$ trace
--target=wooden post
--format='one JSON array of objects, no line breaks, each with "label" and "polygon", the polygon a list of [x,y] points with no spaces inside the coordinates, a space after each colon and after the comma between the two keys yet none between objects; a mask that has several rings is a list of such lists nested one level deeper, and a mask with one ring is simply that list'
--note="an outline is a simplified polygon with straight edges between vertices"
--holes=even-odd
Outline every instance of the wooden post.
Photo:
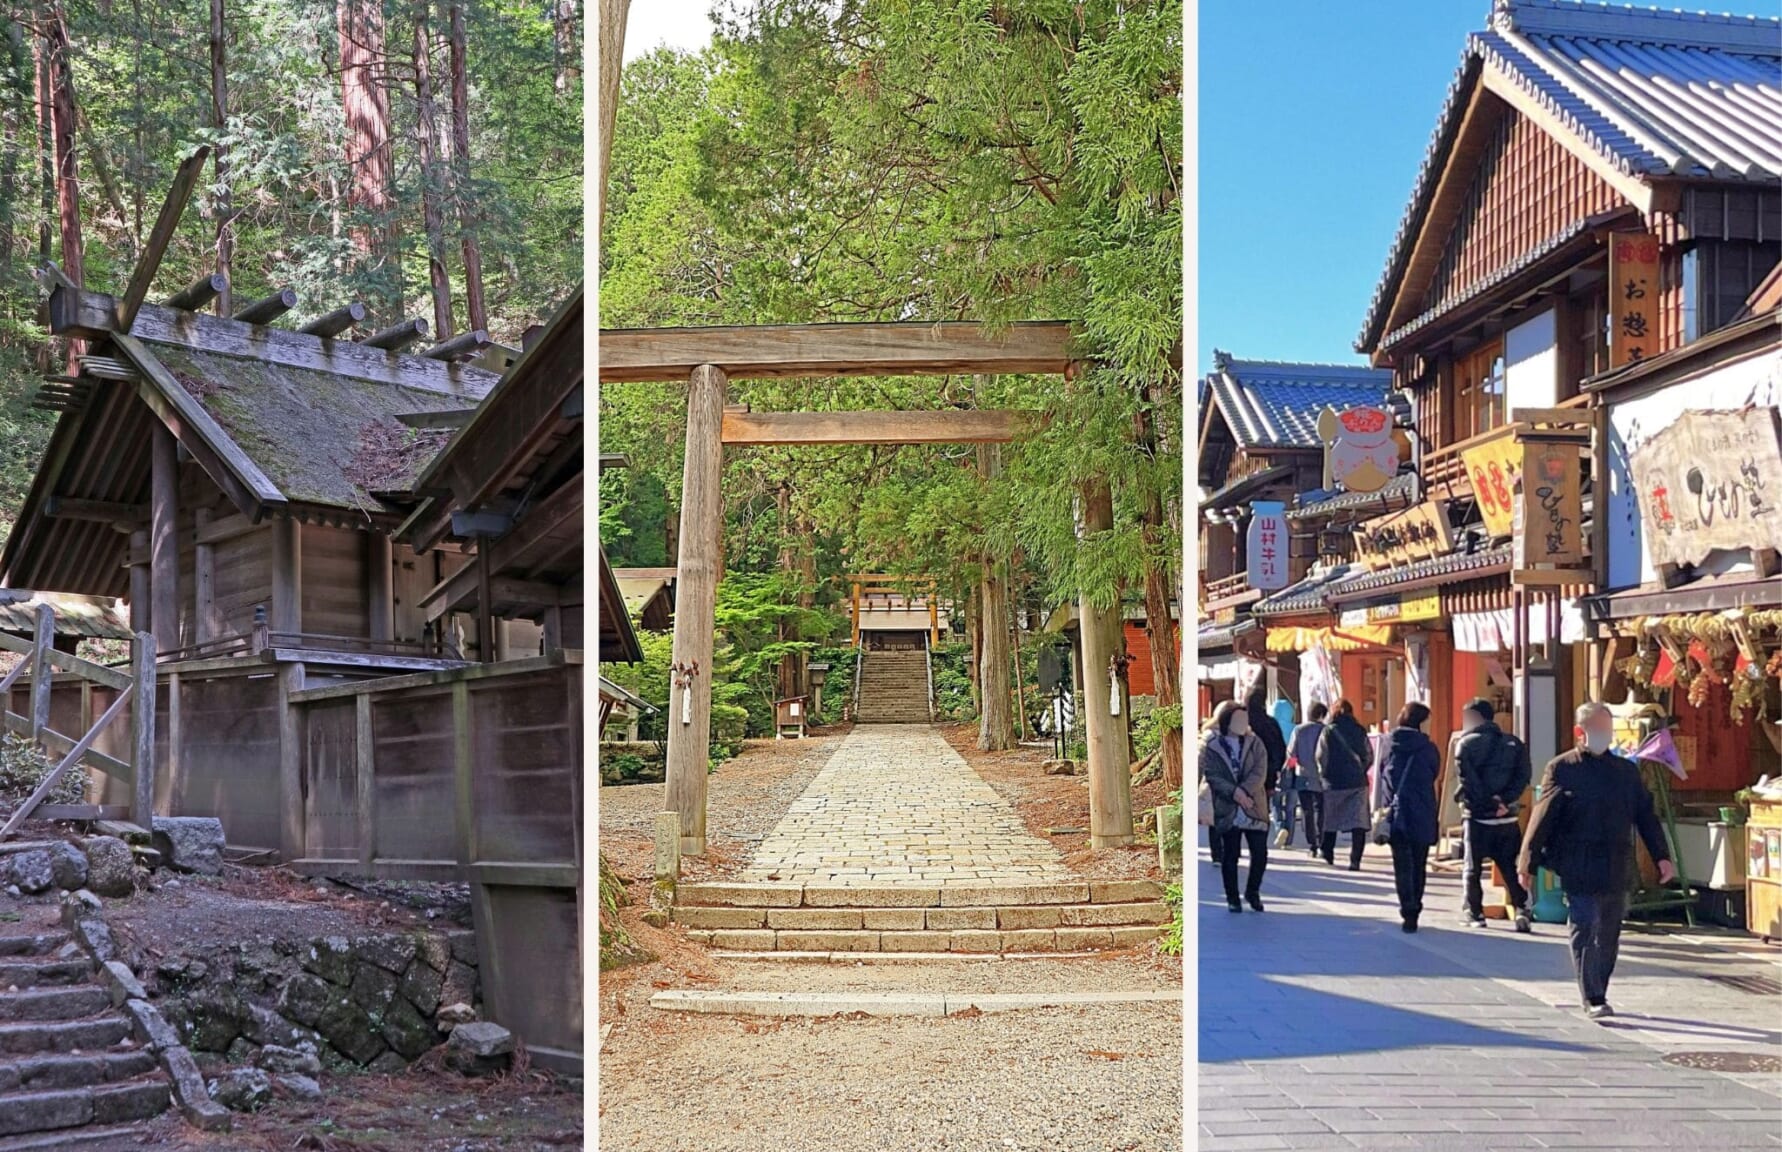
[{"label": "wooden post", "polygon": [[928,590],[927,599],[930,633],[930,647],[938,646],[939,641],[937,590],[932,584]]},{"label": "wooden post", "polygon": [[180,648],[177,521],[178,515],[178,466],[175,439],[165,426],[158,423],[153,428],[151,450],[151,477],[150,558],[152,603],[150,622],[158,651],[170,652]]},{"label": "wooden post", "polygon": [[368,581],[369,603],[368,608],[370,639],[377,643],[390,644],[394,642],[393,544],[390,537],[381,533],[368,533]]},{"label": "wooden post", "polygon": [[194,558],[194,643],[201,645],[218,638],[221,631],[221,621],[217,618],[214,585],[215,571],[214,544],[205,541],[205,533],[212,519],[211,509],[201,507],[194,509],[196,540]]},{"label": "wooden post", "polygon": [[356,785],[359,851],[359,861],[366,874],[371,875],[375,855],[375,752],[371,693],[362,692],[354,697],[356,710]]},{"label": "wooden post", "polygon": [[39,604],[36,609],[34,638],[30,672],[32,677],[30,699],[31,740],[39,744],[41,734],[49,725],[52,696],[53,667],[50,662],[50,654],[54,649],[55,626],[53,609],[47,604]]},{"label": "wooden post", "polygon": [[149,535],[147,530],[139,529],[129,533],[127,560],[130,572],[130,627],[133,632],[149,630],[151,624],[151,590],[149,568]]},{"label": "wooden post", "polygon": [[858,580],[851,583],[852,633],[851,646],[858,648],[860,642],[860,612],[861,588]]},{"label": "wooden post", "polygon": [[152,831],[155,776],[156,672],[156,639],[151,632],[139,631],[135,636],[132,654],[132,674],[134,689],[131,705],[132,727],[132,777],[131,821],[145,830]]},{"label": "wooden post", "polygon": [[305,687],[305,667],[300,661],[277,665],[276,681],[278,690],[280,809],[280,852],[282,861],[288,863],[304,857],[306,842],[306,819],[303,782],[304,767],[301,751],[301,706],[292,702],[289,696]]},{"label": "wooden post", "polygon": [[492,611],[493,581],[491,553],[493,542],[488,536],[477,536],[474,561],[477,567],[477,582],[478,594],[475,615],[477,661],[488,663],[497,660],[494,619]]},{"label": "wooden post", "polygon": [[[166,739],[167,749],[166,765],[170,784],[179,780],[183,746],[182,683],[180,673],[169,670],[168,687]],[[150,805],[154,801],[151,790]]]},{"label": "wooden post", "polygon": [[705,852],[706,802],[711,703],[711,671],[714,641],[716,585],[721,574],[718,558],[722,524],[721,484],[723,455],[720,432],[727,380],[723,370],[709,364],[695,369],[690,376],[682,494],[668,725],[666,808],[679,813],[683,854],[700,856]]},{"label": "wooden post", "polygon": [[[1121,646],[1121,615],[1118,601],[1106,609],[1096,606],[1087,594],[1079,597],[1080,628],[1083,648],[1083,691],[1090,794],[1090,842],[1093,849],[1123,846],[1133,842],[1130,760],[1126,715],[1111,715],[1112,691],[1118,688],[1110,680],[1109,665]],[[1082,498],[1084,536],[1107,531],[1114,525],[1111,493],[1106,481],[1093,481],[1083,486]]]},{"label": "wooden post", "polygon": [[546,608],[541,624],[542,632],[542,650],[546,654],[563,650],[562,609],[560,605],[551,605]]},{"label": "wooden post", "polygon": [[296,633],[301,631],[301,526],[295,519],[286,518],[273,521],[272,592],[269,620],[270,631],[276,633]]}]

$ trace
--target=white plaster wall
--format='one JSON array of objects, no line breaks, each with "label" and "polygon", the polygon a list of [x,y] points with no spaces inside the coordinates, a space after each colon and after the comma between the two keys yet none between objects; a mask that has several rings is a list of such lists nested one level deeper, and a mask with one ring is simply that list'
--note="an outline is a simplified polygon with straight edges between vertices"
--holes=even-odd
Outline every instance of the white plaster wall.
[{"label": "white plaster wall", "polygon": [[1559,372],[1556,311],[1549,309],[1507,331],[1505,338],[1505,385],[1508,408],[1551,408],[1558,403]]},{"label": "white plaster wall", "polygon": [[[1749,404],[1774,407],[1782,404],[1782,349],[1768,348],[1743,359],[1684,378],[1662,389],[1610,405],[1608,532],[1609,582],[1612,590],[1656,581],[1656,575],[1643,541],[1636,493],[1628,466],[1628,456],[1654,434],[1676,421],[1685,410],[1739,409]],[[1701,569],[1711,574],[1750,569],[1745,553],[1716,552],[1711,554]]]}]

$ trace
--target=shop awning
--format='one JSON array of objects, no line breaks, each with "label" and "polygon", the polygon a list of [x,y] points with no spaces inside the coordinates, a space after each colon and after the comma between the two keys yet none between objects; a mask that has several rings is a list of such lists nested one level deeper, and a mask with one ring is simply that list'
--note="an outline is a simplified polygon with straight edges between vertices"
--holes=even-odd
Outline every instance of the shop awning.
[{"label": "shop awning", "polygon": [[1644,585],[1590,597],[1586,601],[1593,616],[1600,620],[1630,620],[1638,617],[1721,611],[1734,608],[1782,608],[1782,581],[1774,577],[1765,578],[1751,572],[1702,577],[1690,583],[1672,588]]},{"label": "shop awning", "polygon": [[1273,652],[1306,652],[1319,645],[1331,651],[1351,651],[1390,646],[1392,642],[1392,626],[1388,624],[1362,624],[1346,627],[1278,627],[1269,629],[1265,641],[1267,650]]},{"label": "shop awning", "polygon": [[1328,599],[1334,603],[1363,599],[1382,591],[1408,591],[1450,583],[1458,579],[1475,579],[1509,572],[1511,560],[1511,548],[1508,543],[1497,547],[1469,553],[1458,552],[1382,571],[1367,572],[1328,588]]}]

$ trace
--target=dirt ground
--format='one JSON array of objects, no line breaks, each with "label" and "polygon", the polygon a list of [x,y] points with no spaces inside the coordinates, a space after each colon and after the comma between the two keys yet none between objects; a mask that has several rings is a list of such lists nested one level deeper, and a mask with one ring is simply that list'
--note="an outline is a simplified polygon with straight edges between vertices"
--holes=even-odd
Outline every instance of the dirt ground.
[{"label": "dirt ground", "polygon": [[550,1152],[583,1146],[583,1099],[580,1083],[531,1072],[484,1081],[468,1080],[447,1071],[411,1071],[398,1075],[323,1076],[320,1102],[277,1101],[259,1114],[237,1116],[231,1132],[210,1134],[197,1132],[172,1113],[142,1126],[140,1132],[102,1151],[119,1152],[140,1148],[200,1150],[204,1152],[497,1152]]}]

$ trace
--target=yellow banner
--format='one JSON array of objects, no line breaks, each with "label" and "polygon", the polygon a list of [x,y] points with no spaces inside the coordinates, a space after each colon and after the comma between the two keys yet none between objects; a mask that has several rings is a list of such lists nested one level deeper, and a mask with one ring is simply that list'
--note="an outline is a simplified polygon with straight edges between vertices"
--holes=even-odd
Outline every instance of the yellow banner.
[{"label": "yellow banner", "polygon": [[1510,429],[1506,428],[1503,434],[1462,452],[1462,459],[1487,530],[1493,538],[1510,536],[1513,528],[1516,485],[1522,462],[1522,451]]},{"label": "yellow banner", "polygon": [[1407,594],[1401,598],[1399,616],[1401,623],[1441,618],[1440,592],[1432,590],[1422,594]]}]

